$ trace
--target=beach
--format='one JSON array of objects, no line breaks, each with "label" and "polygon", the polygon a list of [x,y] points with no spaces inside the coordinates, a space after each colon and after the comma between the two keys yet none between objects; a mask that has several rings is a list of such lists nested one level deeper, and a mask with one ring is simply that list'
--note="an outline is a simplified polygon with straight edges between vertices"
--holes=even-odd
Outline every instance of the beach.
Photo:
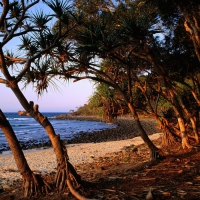
[{"label": "beach", "polygon": [[[65,142],[65,146],[68,152],[69,160],[75,168],[75,169],[79,169],[80,165],[88,167],[87,166],[92,163],[99,158],[108,157],[112,154],[122,152],[126,148],[132,146],[136,147],[144,143],[139,134],[133,120],[129,118],[125,119],[119,119],[117,123],[117,127],[114,129],[110,129],[102,131],[85,134],[81,134],[73,138],[72,140]],[[52,147],[46,146],[42,146],[44,147],[33,149],[29,149],[23,151],[30,167],[33,172],[43,175],[48,174],[56,174],[56,166],[57,166],[55,154]],[[3,188],[3,190],[8,190],[17,184],[21,178],[20,172],[18,170],[13,157],[10,151],[0,153],[0,188]],[[143,119],[141,121],[151,140],[156,140],[161,137],[160,129],[159,131],[156,126],[155,120],[149,119]]]},{"label": "beach", "polygon": [[[110,153],[119,152],[124,148],[132,145],[136,146],[144,143],[140,136],[134,138],[125,140],[96,143],[76,144],[71,144],[66,146],[68,152],[69,160],[74,166],[81,164],[87,163],[92,163],[95,158],[107,156]],[[52,173],[56,171],[56,158],[52,148],[47,149],[39,149],[25,150],[24,153],[28,163],[30,167],[34,172],[42,174],[48,173]],[[0,184],[4,187],[8,187],[13,185],[17,180],[21,178],[21,176],[18,170],[13,157],[12,154],[2,154],[0,157]],[[153,140],[159,139],[162,133],[151,134],[150,139]]]}]

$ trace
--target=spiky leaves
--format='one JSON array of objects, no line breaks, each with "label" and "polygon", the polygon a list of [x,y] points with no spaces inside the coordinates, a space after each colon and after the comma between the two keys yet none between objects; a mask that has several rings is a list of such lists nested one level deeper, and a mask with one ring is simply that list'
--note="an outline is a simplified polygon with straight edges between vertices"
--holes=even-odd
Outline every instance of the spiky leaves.
[{"label": "spiky leaves", "polygon": [[35,26],[36,27],[40,29],[42,29],[46,28],[47,24],[51,19],[52,21],[52,17],[48,16],[50,15],[44,14],[44,12],[42,11],[38,11],[35,13],[33,13],[30,19],[30,20]]}]

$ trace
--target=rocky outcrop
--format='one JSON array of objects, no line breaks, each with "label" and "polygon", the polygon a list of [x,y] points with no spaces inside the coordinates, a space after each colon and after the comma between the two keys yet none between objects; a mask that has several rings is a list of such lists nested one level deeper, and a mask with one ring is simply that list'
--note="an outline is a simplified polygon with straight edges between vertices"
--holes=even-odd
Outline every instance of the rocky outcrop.
[{"label": "rocky outcrop", "polygon": [[68,114],[62,114],[58,116],[54,116],[54,119],[65,120],[72,120],[87,121],[102,121],[102,118],[97,116],[84,116],[80,115]]},{"label": "rocky outcrop", "polygon": [[[85,133],[83,132],[73,136],[72,139],[68,140],[67,142],[68,144],[79,143],[88,143],[92,142],[96,143],[97,142],[114,141],[119,140],[130,139],[140,135],[135,121],[133,118],[121,118],[116,120],[116,126],[117,127],[104,130],[96,131],[89,133]],[[157,122],[153,119],[141,119],[141,123],[148,135],[161,132],[162,131],[157,128]]]}]

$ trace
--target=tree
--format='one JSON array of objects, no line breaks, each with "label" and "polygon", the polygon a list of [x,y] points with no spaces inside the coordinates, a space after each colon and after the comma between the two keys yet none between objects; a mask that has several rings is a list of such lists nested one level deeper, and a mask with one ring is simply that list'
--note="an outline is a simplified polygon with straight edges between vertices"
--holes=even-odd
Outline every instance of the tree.
[{"label": "tree", "polygon": [[[147,5],[139,1],[127,4],[121,4],[116,8],[115,12],[103,12],[96,14],[96,17],[88,20],[76,31],[74,37],[77,43],[77,53],[80,59],[77,66],[81,69],[80,66],[84,66],[81,71],[96,75],[94,77],[90,76],[86,76],[82,78],[90,78],[94,80],[101,81],[120,91],[123,99],[127,104],[138,122],[138,117],[136,111],[135,103],[133,100],[133,93],[131,88],[133,87],[133,73],[135,76],[135,80],[142,71],[150,73],[153,79],[157,80],[157,90],[153,90],[164,97],[171,105],[176,114],[182,140],[182,144],[183,148],[187,147],[192,148],[189,142],[186,129],[185,114],[188,116],[192,116],[189,112],[190,108],[186,109],[180,95],[179,89],[174,79],[180,80],[181,77],[184,83],[185,82],[186,74],[183,67],[179,66],[175,68],[173,67],[178,64],[176,60],[184,58],[186,54],[190,62],[180,63],[184,66],[191,65],[191,61],[197,63],[189,46],[183,45],[183,42],[180,42],[178,47],[173,43],[167,46],[167,36],[165,43],[158,43],[154,34],[161,32],[160,27],[158,30],[157,28],[160,22],[156,7]],[[96,56],[102,59],[109,59],[113,61],[113,66],[108,66],[108,70],[115,67],[111,76],[104,70],[100,68],[95,60],[95,56]],[[177,36],[175,31],[179,30],[180,23],[176,22],[180,19],[180,16],[176,18],[173,18],[178,28],[168,34],[169,36],[169,42],[177,42]],[[126,79],[128,85],[126,92],[122,91],[120,83],[121,79]],[[197,94],[193,89],[192,93],[195,99],[198,101]],[[196,71],[197,73],[197,67],[193,71],[190,70],[192,77]],[[173,65],[170,65],[166,59],[173,60]],[[165,29],[166,33],[171,30]],[[141,60],[136,63],[135,60]],[[112,24],[108,23],[112,20]],[[147,100],[147,95],[143,92],[146,97]],[[137,64],[143,62],[143,64]],[[191,120],[195,121],[190,117]],[[162,127],[167,127],[163,125]]]},{"label": "tree", "polygon": [[18,168],[23,178],[24,196],[27,197],[34,195],[37,195],[39,191],[47,192],[52,190],[52,186],[38,175],[39,174],[34,174],[29,167],[29,166],[25,157],[15,134],[9,122],[6,118],[2,111],[0,109],[0,127],[2,130],[7,140],[12,152]]},{"label": "tree", "polygon": [[188,0],[180,1],[176,0],[164,1],[155,1],[147,0],[145,3],[152,5],[152,4],[156,6],[158,8],[157,12],[158,10],[159,15],[163,21],[166,25],[170,25],[172,29],[175,24],[176,26],[177,19],[182,19],[182,23],[184,26],[185,30],[189,36],[191,41],[192,41],[195,52],[198,59],[200,61],[200,33],[200,27],[199,23],[200,19],[199,8],[199,1],[197,0]]},{"label": "tree", "polygon": [[[190,148],[193,147],[189,143],[186,131],[186,126],[184,114],[187,112],[188,117],[190,109],[184,109],[184,104],[179,93],[177,93],[179,89],[175,84],[174,78],[176,79],[181,75],[183,81],[186,75],[181,67],[174,70],[167,61],[167,59],[173,59],[175,66],[175,60],[183,57],[183,55],[192,56],[191,51],[187,51],[188,46],[183,48],[183,41],[179,47],[175,47],[173,38],[177,38],[175,30],[179,30],[174,28],[172,33],[167,29],[162,30],[169,36],[165,38],[165,42],[158,42],[154,35],[161,32],[161,28],[159,28],[160,20],[160,15],[156,6],[139,1],[129,2],[120,2],[117,6],[113,6],[114,10],[102,10],[98,8],[94,13],[87,13],[88,9],[79,10],[76,7],[72,15],[73,25],[78,24],[65,38],[59,45],[59,51],[51,55],[52,59],[51,66],[55,66],[53,72],[43,68],[49,73],[41,81],[39,76],[34,75],[41,72],[40,68],[35,68],[29,72],[35,79],[43,83],[47,83],[46,77],[53,77],[57,75],[67,78],[71,77],[80,80],[86,78],[105,83],[119,92],[123,100],[128,106],[137,122],[140,131],[143,138],[148,144],[152,151],[157,149],[148,138],[141,125],[136,111],[137,107],[134,100],[132,88],[133,88],[138,75],[142,73],[151,73],[151,77],[157,81],[157,90],[154,86],[152,89],[156,93],[163,96],[171,105],[176,115],[182,137],[182,146]],[[112,66],[107,66],[106,70],[100,66],[98,59],[108,59],[112,61]],[[178,28],[180,17],[178,11],[169,17],[174,18],[174,23]],[[149,96],[142,89],[143,86],[140,88],[148,104],[149,102]],[[198,102],[197,94],[194,89],[190,92]],[[63,31],[68,29],[68,25],[63,25]],[[42,84],[39,86],[45,86],[39,89],[46,89],[46,85]],[[126,90],[123,89],[125,81],[127,86]],[[58,23],[56,23],[55,30],[59,28]],[[156,120],[160,121],[158,115]],[[88,4],[90,7],[95,5]],[[164,124],[162,127],[166,127]]]},{"label": "tree", "polygon": [[[0,83],[4,84],[11,89],[22,106],[46,131],[52,143],[57,159],[57,163],[56,186],[61,190],[67,185],[74,195],[80,198],[80,196],[74,189],[80,182],[80,178],[71,164],[68,159],[67,153],[60,140],[60,136],[56,134],[53,127],[47,118],[40,113],[38,105],[34,105],[32,101],[28,102],[18,85],[24,78],[30,82],[34,83],[36,86],[38,94],[40,94],[46,90],[51,82],[53,75],[48,76],[49,74],[53,74],[56,66],[52,64],[50,57],[59,52],[59,58],[62,62],[62,51],[66,50],[67,46],[62,50],[60,44],[72,29],[78,25],[76,24],[70,23],[70,11],[71,7],[64,1],[43,1],[47,6],[53,10],[53,15],[48,15],[43,12],[35,12],[31,15],[28,13],[34,6],[40,2],[39,0],[31,1],[26,1],[22,0],[13,2],[7,1],[3,1],[0,22],[0,28],[2,40],[0,44],[0,69],[3,75],[0,79]],[[1,112],[1,127],[7,138],[13,154],[19,156],[19,158],[15,157],[19,171],[23,172],[22,177],[25,182],[24,187],[26,196],[32,196],[38,193],[44,182],[44,180],[40,181],[30,170],[16,139],[15,135],[9,124]],[[19,50],[21,50],[20,56],[16,56],[10,51],[5,51],[5,46],[13,39],[17,38],[20,37],[21,39]],[[48,24],[52,19],[57,18],[56,29],[50,28]],[[64,23],[67,28],[64,32],[62,26]],[[24,168],[23,161],[26,165]]]},{"label": "tree", "polygon": [[[151,142],[143,128],[141,124],[133,101],[132,94],[131,63],[128,59],[136,45],[136,46],[140,44],[141,33],[147,34],[145,27],[143,32],[142,32],[142,28],[138,27],[136,23],[132,19],[133,24],[129,24],[134,26],[134,35],[137,39],[133,38],[134,45],[129,45],[131,41],[127,41],[127,37],[123,31],[121,19],[122,17],[118,18],[117,12],[115,15],[109,12],[102,12],[99,16],[99,18],[87,20],[79,29],[74,32],[74,38],[76,41],[77,48],[76,51],[79,58],[77,62],[77,69],[83,69],[88,74],[92,74],[96,76],[89,75],[82,77],[76,79],[80,80],[83,78],[89,78],[96,81],[105,83],[113,88],[119,92],[123,100],[129,108],[132,115],[136,121],[137,126],[140,133],[143,139],[148,145],[150,149],[154,152],[158,151],[157,147]],[[95,54],[100,58],[105,59],[105,58],[110,59],[113,63],[111,67],[115,66],[113,73],[109,74],[95,62]],[[126,80],[128,90],[123,91],[120,79]],[[138,13],[128,13],[128,11],[124,13],[124,18],[127,15],[136,17]],[[117,62],[122,63],[118,66]],[[84,65],[84,68],[81,66]]]},{"label": "tree", "polygon": [[119,96],[117,95],[115,90],[107,85],[103,83],[97,83],[96,91],[89,100],[89,105],[93,107],[93,109],[97,110],[99,110],[95,112],[98,114],[98,113],[102,115],[104,121],[109,122],[113,122],[116,120],[118,113],[119,115],[118,111],[122,109],[122,105],[123,103]]}]

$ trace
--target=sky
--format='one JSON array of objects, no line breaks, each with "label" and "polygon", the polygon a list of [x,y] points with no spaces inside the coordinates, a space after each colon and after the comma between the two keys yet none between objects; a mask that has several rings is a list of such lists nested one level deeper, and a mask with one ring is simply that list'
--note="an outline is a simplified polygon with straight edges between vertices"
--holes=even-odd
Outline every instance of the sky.
[{"label": "sky", "polygon": [[[22,91],[28,101],[33,101],[34,103],[39,105],[39,108],[40,112],[68,112],[71,110],[77,110],[78,107],[82,106],[86,103],[87,103],[89,98],[92,94],[94,90],[93,83],[88,80],[83,80],[73,83],[71,80],[69,83],[65,83],[65,85],[61,84],[59,84],[59,90],[55,91],[56,90],[50,90],[42,96],[38,98],[37,93],[36,93],[34,88],[30,87],[29,87]],[[20,110],[24,110],[16,97],[10,88],[6,87],[4,84],[0,84],[0,109],[4,112],[16,112]]]},{"label": "sky", "polygon": [[[71,110],[77,110],[77,108],[83,105],[88,102],[89,97],[93,94],[94,90],[94,83],[88,80],[83,80],[73,83],[72,81],[63,83],[59,83],[59,90],[56,91],[49,89],[48,93],[46,93],[41,97],[38,98],[37,94],[34,88],[29,87],[22,91],[29,102],[30,101],[34,101],[34,103],[39,105],[39,110],[42,112],[68,112]],[[4,84],[0,84],[0,109],[4,112],[16,112],[20,110],[24,110],[19,102],[10,88],[6,87]],[[19,40],[13,39],[7,46],[6,44],[6,49],[13,49],[14,51],[18,48]],[[36,8],[40,10],[42,9],[49,13],[50,11],[39,4]],[[0,42],[2,39],[0,36]],[[2,75],[0,72],[0,78]],[[0,12],[1,14],[1,9]]]}]

